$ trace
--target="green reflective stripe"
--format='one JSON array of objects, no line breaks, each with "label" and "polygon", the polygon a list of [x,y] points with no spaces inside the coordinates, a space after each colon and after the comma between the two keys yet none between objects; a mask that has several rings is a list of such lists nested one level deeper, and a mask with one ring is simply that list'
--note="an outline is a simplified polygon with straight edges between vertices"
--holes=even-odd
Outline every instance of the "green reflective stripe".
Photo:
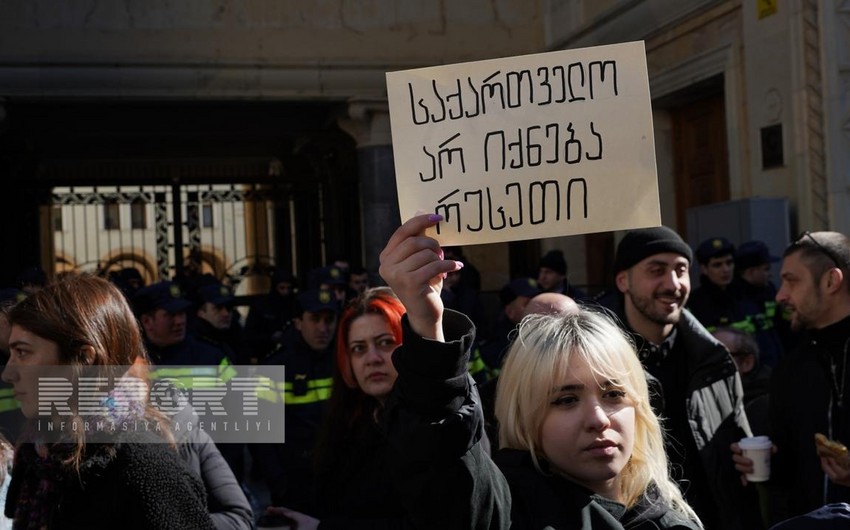
[{"label": "green reflective stripe", "polygon": [[767,301],[764,305],[765,310],[765,314],[768,318],[772,318],[776,316],[777,308],[777,303],[774,301]]},{"label": "green reflective stripe", "polygon": [[288,405],[298,405],[321,402],[329,399],[331,395],[331,389],[329,385],[327,388],[315,388],[307,392],[306,394],[297,396],[288,391],[284,395],[284,403]]},{"label": "green reflective stripe", "polygon": [[179,388],[186,389],[211,388],[218,386],[221,386],[218,378],[190,376],[186,376],[184,377],[169,377]]},{"label": "green reflective stripe", "polygon": [[468,363],[468,371],[470,375],[475,376],[480,380],[483,377],[486,382],[496,377],[498,371],[491,369],[483,360],[480,355],[480,350],[476,348],[473,352],[472,357]]},{"label": "green reflective stripe", "polygon": [[0,388],[0,399],[14,396],[14,389],[12,388]]},{"label": "green reflective stripe", "polygon": [[203,377],[194,376],[190,378],[191,383],[186,388],[216,388],[214,387],[226,388],[226,383],[222,382],[221,378],[216,377],[202,376]]},{"label": "green reflective stripe", "polygon": [[4,397],[0,399],[0,412],[5,412],[18,409],[20,408],[20,403],[12,397]]},{"label": "green reflective stripe", "polygon": [[481,358],[476,356],[476,357],[469,361],[468,366],[468,370],[470,374],[476,374],[482,371],[487,370],[487,366]]},{"label": "green reflective stripe", "polygon": [[225,382],[229,381],[235,377],[238,373],[236,369],[232,365],[228,358],[224,358],[221,362],[219,366],[219,372],[218,376],[221,380]]},{"label": "green reflective stripe", "polygon": [[217,367],[198,366],[196,367],[183,367],[179,368],[159,367],[151,371],[151,376],[155,378],[178,378],[199,376],[218,377],[219,371]]},{"label": "green reflective stripe", "polygon": [[273,390],[266,389],[262,389],[257,391],[257,395],[258,399],[269,402],[274,403],[278,403],[280,400],[279,393]]},{"label": "green reflective stripe", "polygon": [[[330,387],[332,384],[332,378],[325,378],[321,379],[306,380],[306,384],[308,389],[314,389],[322,387]],[[293,382],[286,381],[283,385],[283,390],[287,391],[291,391],[293,387]]]},{"label": "green reflective stripe", "polygon": [[200,388],[211,388],[222,385],[222,381],[219,374],[219,368],[210,366],[197,366],[193,367],[182,367],[178,368],[170,367],[161,367],[157,368],[151,372],[152,378],[159,380],[167,378],[175,381],[181,386],[187,389]]},{"label": "green reflective stripe", "polygon": [[259,399],[275,403],[279,402],[279,394],[276,390],[277,383],[267,376],[259,376],[259,381],[257,385],[257,395]]},{"label": "green reflective stripe", "polygon": [[756,332],[756,327],[751,318],[747,317],[746,319],[736,322],[731,323],[729,327],[752,334]]}]

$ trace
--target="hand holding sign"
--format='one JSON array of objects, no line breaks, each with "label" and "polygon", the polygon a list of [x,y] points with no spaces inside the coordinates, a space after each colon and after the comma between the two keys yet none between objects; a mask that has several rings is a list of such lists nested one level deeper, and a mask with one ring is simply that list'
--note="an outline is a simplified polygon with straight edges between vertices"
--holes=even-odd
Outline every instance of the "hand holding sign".
[{"label": "hand holding sign", "polygon": [[444,217],[432,233],[444,245],[487,243],[660,225],[660,215],[648,81],[643,42],[638,42],[388,73],[387,82],[401,219],[409,219],[418,211],[431,211]]}]

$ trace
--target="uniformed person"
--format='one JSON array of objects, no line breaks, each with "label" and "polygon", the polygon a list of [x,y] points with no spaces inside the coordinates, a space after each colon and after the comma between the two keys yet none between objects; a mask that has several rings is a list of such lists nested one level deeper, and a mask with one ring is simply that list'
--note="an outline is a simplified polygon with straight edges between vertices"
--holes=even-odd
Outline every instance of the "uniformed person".
[{"label": "uniformed person", "polygon": [[296,300],[296,316],[293,322],[294,337],[280,344],[277,349],[265,359],[264,364],[285,365],[285,381],[276,383],[277,392],[260,398],[282,400],[285,406],[285,444],[257,444],[250,447],[268,485],[273,505],[284,506],[308,514],[313,512],[314,475],[312,453],[331,392],[334,357],[333,346],[336,338],[337,320],[340,309],[339,302],[334,292],[328,289],[316,289],[300,293]]}]

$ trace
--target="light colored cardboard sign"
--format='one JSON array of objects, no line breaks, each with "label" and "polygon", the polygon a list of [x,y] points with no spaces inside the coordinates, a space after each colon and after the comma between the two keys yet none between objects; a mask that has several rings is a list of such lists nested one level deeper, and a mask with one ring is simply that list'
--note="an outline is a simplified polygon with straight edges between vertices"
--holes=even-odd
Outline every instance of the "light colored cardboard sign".
[{"label": "light colored cardboard sign", "polygon": [[644,42],[628,43],[386,73],[400,213],[403,221],[423,212],[442,214],[445,219],[430,233],[444,245],[477,244],[656,226],[661,225],[649,89]]}]

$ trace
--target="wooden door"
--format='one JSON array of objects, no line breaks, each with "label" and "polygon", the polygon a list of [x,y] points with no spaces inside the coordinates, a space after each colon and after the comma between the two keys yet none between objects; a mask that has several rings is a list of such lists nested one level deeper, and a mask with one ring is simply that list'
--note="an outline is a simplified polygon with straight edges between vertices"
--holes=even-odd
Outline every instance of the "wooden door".
[{"label": "wooden door", "polygon": [[680,233],[687,233],[686,218],[686,210],[691,207],[730,200],[724,100],[722,94],[694,101],[672,110],[674,137],[673,144],[677,223]]}]

